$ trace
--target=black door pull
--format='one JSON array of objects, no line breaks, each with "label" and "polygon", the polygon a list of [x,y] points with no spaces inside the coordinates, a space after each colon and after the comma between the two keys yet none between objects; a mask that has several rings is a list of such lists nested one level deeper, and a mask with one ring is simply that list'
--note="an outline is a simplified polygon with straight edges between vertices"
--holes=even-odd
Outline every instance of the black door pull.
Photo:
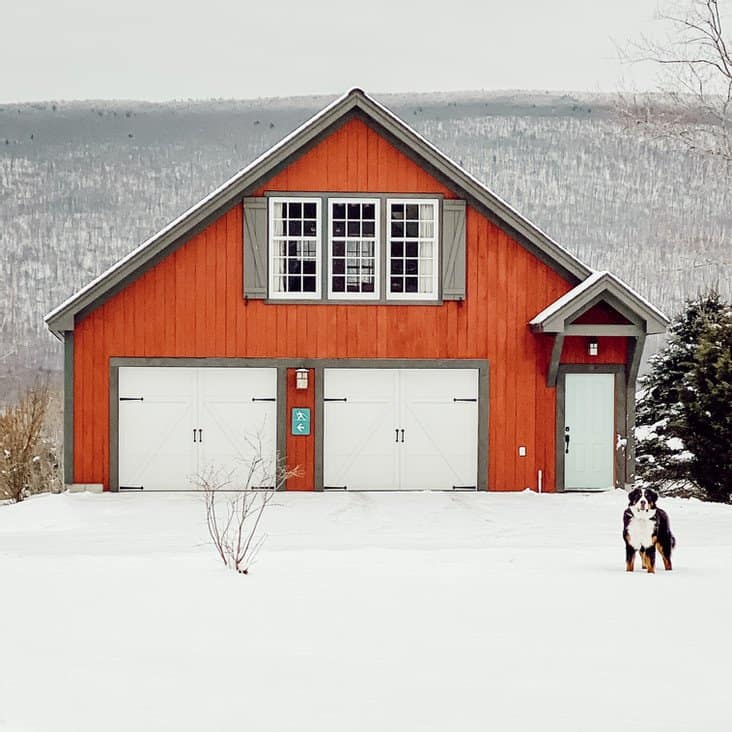
[{"label": "black door pull", "polygon": [[399,430],[397,427],[395,430],[395,442],[398,442],[399,440]]},{"label": "black door pull", "polygon": [[565,434],[564,438],[565,442],[565,454],[569,454],[570,436],[570,428],[568,425],[565,429]]},{"label": "black door pull", "polygon": [[401,429],[401,442],[404,443],[404,436],[405,430],[403,429]]},{"label": "black door pull", "polygon": [[198,429],[199,437],[199,442],[202,442],[202,429]]},{"label": "black door pull", "polygon": [[193,432],[193,442],[196,443],[196,431],[197,431],[194,427]]}]

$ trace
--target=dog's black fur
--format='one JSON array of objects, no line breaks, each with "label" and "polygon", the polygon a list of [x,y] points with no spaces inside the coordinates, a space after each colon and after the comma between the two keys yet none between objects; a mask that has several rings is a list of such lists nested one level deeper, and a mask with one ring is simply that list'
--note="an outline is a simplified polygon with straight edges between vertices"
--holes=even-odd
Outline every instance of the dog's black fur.
[{"label": "dog's black fur", "polygon": [[628,493],[629,504],[623,515],[623,536],[626,548],[626,571],[633,571],[636,551],[640,553],[643,567],[650,573],[655,572],[655,557],[657,549],[667,571],[672,569],[671,555],[677,541],[671,531],[668,514],[664,510],[657,507],[658,494],[650,489],[637,488]]}]

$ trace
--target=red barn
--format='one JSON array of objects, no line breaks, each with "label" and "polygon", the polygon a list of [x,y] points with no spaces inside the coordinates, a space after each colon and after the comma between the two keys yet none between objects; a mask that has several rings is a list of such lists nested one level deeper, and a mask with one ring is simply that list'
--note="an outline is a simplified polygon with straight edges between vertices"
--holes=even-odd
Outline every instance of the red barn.
[{"label": "red barn", "polygon": [[109,490],[178,490],[192,487],[192,478],[213,467],[231,474],[235,484],[253,454],[261,458],[252,481],[271,486],[275,456],[301,473],[287,481],[287,490],[366,489],[589,490],[621,485],[633,479],[634,388],[645,335],[665,331],[666,316],[611,274],[592,271],[371,97],[356,89],[334,102],[48,315],[48,328],[65,343],[65,482],[102,485]]}]

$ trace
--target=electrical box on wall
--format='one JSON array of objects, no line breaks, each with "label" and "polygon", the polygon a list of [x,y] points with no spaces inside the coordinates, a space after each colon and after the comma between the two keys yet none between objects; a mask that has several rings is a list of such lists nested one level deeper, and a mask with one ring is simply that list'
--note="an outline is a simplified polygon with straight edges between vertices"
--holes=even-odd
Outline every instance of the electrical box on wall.
[{"label": "electrical box on wall", "polygon": [[527,453],[526,448],[525,446],[519,446],[518,451],[519,456],[521,457],[525,457]]}]

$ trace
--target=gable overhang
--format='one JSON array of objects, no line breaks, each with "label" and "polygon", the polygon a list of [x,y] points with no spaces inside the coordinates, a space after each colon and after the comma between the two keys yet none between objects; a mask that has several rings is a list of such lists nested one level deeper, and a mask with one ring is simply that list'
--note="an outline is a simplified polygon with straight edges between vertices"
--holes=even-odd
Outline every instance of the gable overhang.
[{"label": "gable overhang", "polygon": [[[664,314],[629,286],[610,272],[595,272],[582,282],[536,315],[529,323],[531,330],[536,333],[571,335],[644,335],[664,333],[670,321]],[[627,320],[628,324],[617,325],[605,324],[574,324],[579,317],[596,305],[604,302],[615,310]]]},{"label": "gable overhang", "polygon": [[73,331],[76,320],[100,305],[230,209],[274,175],[316,145],[340,126],[354,117],[360,118],[457,194],[463,197],[492,221],[515,237],[520,243],[573,284],[581,282],[591,275],[592,270],[443,153],[389,110],[359,89],[353,89],[319,112],[219,187],[49,313],[45,319],[48,329],[61,340],[67,331]]}]

